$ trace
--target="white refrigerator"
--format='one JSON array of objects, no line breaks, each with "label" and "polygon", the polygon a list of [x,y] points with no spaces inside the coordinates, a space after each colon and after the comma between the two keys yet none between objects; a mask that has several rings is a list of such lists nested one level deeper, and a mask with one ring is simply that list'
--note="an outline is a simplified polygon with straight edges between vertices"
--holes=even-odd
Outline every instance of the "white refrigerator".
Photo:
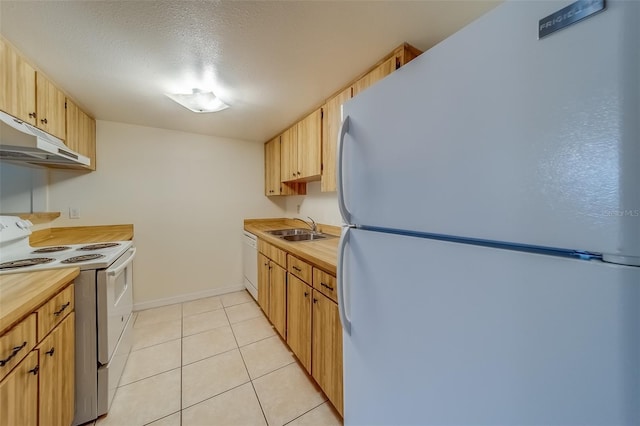
[{"label": "white refrigerator", "polygon": [[338,255],[339,309],[343,326],[344,374],[344,419],[346,425],[640,425],[640,1],[607,1],[603,11],[539,39],[539,32],[605,2],[588,0],[573,5],[560,1],[507,1],[345,104],[338,144],[338,197],[344,224]]}]

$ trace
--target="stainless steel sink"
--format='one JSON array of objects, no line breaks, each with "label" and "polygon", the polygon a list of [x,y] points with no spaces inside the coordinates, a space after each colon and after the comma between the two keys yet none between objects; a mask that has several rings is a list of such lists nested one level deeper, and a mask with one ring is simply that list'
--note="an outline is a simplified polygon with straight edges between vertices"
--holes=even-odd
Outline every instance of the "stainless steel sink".
[{"label": "stainless steel sink", "polygon": [[292,229],[283,229],[279,230],[267,231],[267,233],[268,233],[275,236],[290,236],[307,235],[311,234],[311,230],[309,229],[296,228]]},{"label": "stainless steel sink", "polygon": [[318,234],[306,233],[308,234],[288,235],[280,237],[285,240],[294,242],[318,240],[333,237],[332,235],[322,234]]}]

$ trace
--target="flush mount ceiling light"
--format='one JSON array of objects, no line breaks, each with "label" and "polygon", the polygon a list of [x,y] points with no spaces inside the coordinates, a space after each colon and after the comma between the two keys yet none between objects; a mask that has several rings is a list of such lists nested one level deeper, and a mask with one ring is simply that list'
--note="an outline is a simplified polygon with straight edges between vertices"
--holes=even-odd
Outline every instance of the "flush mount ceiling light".
[{"label": "flush mount ceiling light", "polygon": [[193,89],[191,94],[166,94],[166,96],[186,108],[197,113],[207,113],[220,111],[230,107],[223,102],[210,91],[206,92],[199,89]]}]

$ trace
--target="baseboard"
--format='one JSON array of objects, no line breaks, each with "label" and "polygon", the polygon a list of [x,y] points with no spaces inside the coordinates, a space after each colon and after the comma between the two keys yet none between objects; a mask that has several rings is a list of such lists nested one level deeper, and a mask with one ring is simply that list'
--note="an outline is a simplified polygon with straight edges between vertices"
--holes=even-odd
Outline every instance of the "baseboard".
[{"label": "baseboard", "polygon": [[133,311],[139,311],[154,308],[165,306],[173,304],[186,302],[202,298],[217,296],[238,291],[245,290],[245,286],[241,284],[231,286],[223,287],[192,293],[166,298],[137,303],[134,302]]}]

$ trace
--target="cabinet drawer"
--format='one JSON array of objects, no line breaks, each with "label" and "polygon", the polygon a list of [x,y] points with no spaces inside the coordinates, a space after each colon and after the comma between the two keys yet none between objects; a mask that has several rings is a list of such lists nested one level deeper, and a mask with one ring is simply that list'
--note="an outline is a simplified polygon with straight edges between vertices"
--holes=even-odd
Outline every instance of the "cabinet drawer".
[{"label": "cabinet drawer", "polygon": [[284,251],[264,241],[259,239],[258,242],[258,251],[282,267],[286,268],[287,253]]},{"label": "cabinet drawer", "polygon": [[337,302],[337,281],[335,277],[320,270],[314,267],[313,272],[313,288],[321,292],[328,297]]},{"label": "cabinet drawer", "polygon": [[36,343],[36,314],[31,314],[7,332],[0,337],[0,381],[33,349]]},{"label": "cabinet drawer", "polygon": [[310,284],[312,280],[312,266],[305,262],[290,255],[288,257],[288,271],[292,274],[296,276],[305,282]]},{"label": "cabinet drawer", "polygon": [[37,311],[38,336],[38,340],[42,339],[58,324],[65,318],[67,314],[74,310],[74,286],[71,284],[51,299]]}]

